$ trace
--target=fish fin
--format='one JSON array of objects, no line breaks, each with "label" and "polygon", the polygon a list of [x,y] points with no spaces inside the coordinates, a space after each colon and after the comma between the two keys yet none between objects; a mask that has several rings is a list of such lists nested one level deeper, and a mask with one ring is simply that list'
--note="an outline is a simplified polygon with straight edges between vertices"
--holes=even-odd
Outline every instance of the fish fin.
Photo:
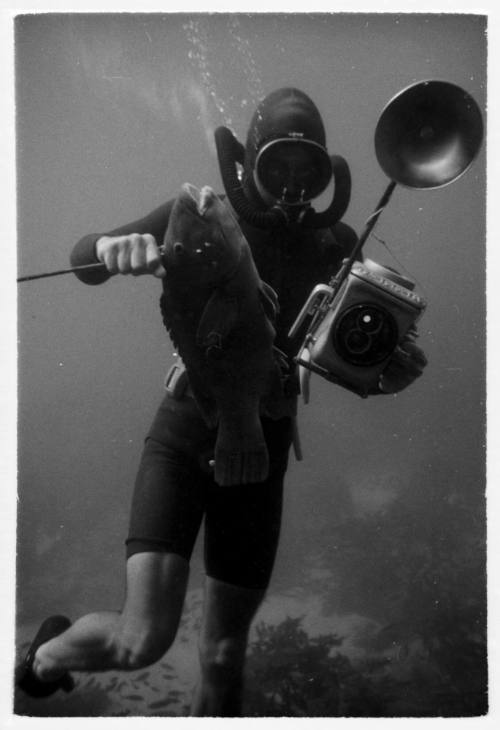
[{"label": "fish fin", "polygon": [[270,285],[263,281],[261,281],[261,286],[259,289],[260,300],[266,315],[272,322],[275,322],[279,311],[279,306],[278,297],[274,289]]},{"label": "fish fin", "polygon": [[223,341],[234,326],[238,317],[238,303],[236,299],[225,296],[220,290],[215,290],[208,301],[205,307],[199,322],[196,337],[197,344],[202,347],[208,347],[212,346],[222,348]]},{"label": "fish fin", "polygon": [[233,421],[229,422],[225,420],[222,414],[219,423],[218,433],[215,448],[214,479],[220,486],[229,486],[252,483],[260,483],[267,478],[269,471],[269,454],[257,412],[254,420],[249,424],[241,422],[240,427]]}]

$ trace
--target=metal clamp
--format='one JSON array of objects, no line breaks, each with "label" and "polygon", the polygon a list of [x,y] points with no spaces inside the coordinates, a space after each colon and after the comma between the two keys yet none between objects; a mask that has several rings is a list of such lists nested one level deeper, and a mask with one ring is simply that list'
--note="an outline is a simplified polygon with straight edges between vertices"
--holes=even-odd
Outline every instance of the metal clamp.
[{"label": "metal clamp", "polygon": [[167,392],[173,399],[181,399],[185,394],[189,384],[187,373],[184,365],[175,362],[170,368],[165,378],[164,385]]}]

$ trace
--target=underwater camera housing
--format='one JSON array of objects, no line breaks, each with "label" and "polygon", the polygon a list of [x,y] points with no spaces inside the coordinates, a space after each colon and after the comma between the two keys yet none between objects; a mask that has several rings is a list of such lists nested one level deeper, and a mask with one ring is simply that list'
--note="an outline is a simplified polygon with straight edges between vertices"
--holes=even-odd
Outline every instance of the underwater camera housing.
[{"label": "underwater camera housing", "polygon": [[291,334],[293,336],[306,318],[311,315],[316,324],[311,327],[297,362],[327,379],[355,392],[364,397],[377,389],[379,378],[398,344],[422,315],[426,306],[425,300],[414,291],[415,285],[413,281],[384,266],[368,260],[354,263],[337,294],[331,286],[319,285],[313,290],[297,319]]},{"label": "underwater camera housing", "polygon": [[[379,377],[397,347],[425,310],[426,303],[414,290],[414,283],[391,269],[369,260],[360,263],[362,248],[387,205],[397,184],[414,189],[435,189],[452,183],[469,168],[480,149],[483,137],[483,125],[481,113],[475,100],[460,87],[445,81],[429,80],[416,83],[398,93],[384,108],[375,130],[375,153],[380,166],[391,180],[377,206],[368,219],[362,234],[338,273],[329,282],[315,287],[290,330],[289,337],[295,338],[307,317],[310,321],[296,361],[307,371],[312,371],[365,397],[378,390]],[[307,402],[307,395],[303,386],[303,395]]]}]

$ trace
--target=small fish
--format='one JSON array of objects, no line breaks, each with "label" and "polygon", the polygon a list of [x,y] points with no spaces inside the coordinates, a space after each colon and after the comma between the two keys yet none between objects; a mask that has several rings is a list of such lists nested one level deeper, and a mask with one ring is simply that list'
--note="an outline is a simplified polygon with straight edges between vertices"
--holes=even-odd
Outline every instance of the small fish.
[{"label": "small fish", "polygon": [[151,709],[158,709],[162,707],[165,707],[171,704],[172,704],[172,700],[167,698],[162,700],[151,703],[147,706]]},{"label": "small fish", "polygon": [[171,690],[170,692],[169,690],[168,697],[171,698],[177,698],[183,695],[184,693],[178,690]]},{"label": "small fish", "polygon": [[124,699],[126,699],[136,701],[143,701],[144,698],[140,695],[135,694],[131,694],[129,695],[124,695]]},{"label": "small fish", "polygon": [[279,375],[273,352],[275,333],[274,323],[279,307],[274,290],[260,279],[248,243],[228,206],[207,185],[200,190],[189,184],[184,184],[174,204],[165,236],[163,261],[168,274],[165,281],[162,308],[166,325],[186,367],[193,394],[208,426],[217,429],[215,449],[214,478],[222,486],[264,481],[268,474],[269,459],[259,415],[261,398]]}]

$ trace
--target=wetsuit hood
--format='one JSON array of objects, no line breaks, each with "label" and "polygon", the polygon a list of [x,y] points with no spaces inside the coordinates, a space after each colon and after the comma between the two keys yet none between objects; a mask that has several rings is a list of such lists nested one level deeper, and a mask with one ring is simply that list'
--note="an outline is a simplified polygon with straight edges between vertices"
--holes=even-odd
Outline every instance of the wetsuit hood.
[{"label": "wetsuit hood", "polygon": [[249,170],[253,169],[258,151],[266,144],[272,141],[284,139],[293,140],[299,139],[315,143],[324,149],[326,155],[326,136],[324,126],[317,107],[307,95],[297,89],[289,87],[276,90],[264,98],[258,106],[253,115],[247,137],[245,152],[245,168]]},{"label": "wetsuit hood", "polygon": [[315,169],[314,185],[310,191],[309,199],[316,197],[325,189],[331,179],[332,171],[331,163],[326,150],[326,137],[324,125],[316,105],[305,93],[291,87],[275,90],[264,98],[258,106],[252,118],[247,138],[245,152],[245,175],[247,184],[251,182],[250,187],[256,186],[259,191],[271,189],[266,178],[268,160],[279,150],[300,146],[305,150]]},{"label": "wetsuit hood", "polygon": [[[220,127],[215,130],[215,138],[221,173],[226,193],[238,215],[252,225],[273,230],[293,220],[306,227],[319,228],[331,226],[341,218],[349,203],[351,184],[349,169],[345,160],[339,155],[329,156],[326,149],[326,137],[324,125],[317,107],[307,94],[293,87],[285,87],[268,94],[258,105],[252,117],[245,146],[239,142],[228,128]],[[305,166],[308,181],[304,183],[304,172],[298,185],[298,171],[293,172],[293,190],[281,181],[287,179],[287,175],[276,177],[276,163],[296,158],[300,148],[299,158],[305,155],[311,164]],[[311,206],[311,201],[326,189],[333,176],[334,182],[334,196],[328,208],[317,214]],[[243,166],[242,174],[237,172],[236,164]]]}]

